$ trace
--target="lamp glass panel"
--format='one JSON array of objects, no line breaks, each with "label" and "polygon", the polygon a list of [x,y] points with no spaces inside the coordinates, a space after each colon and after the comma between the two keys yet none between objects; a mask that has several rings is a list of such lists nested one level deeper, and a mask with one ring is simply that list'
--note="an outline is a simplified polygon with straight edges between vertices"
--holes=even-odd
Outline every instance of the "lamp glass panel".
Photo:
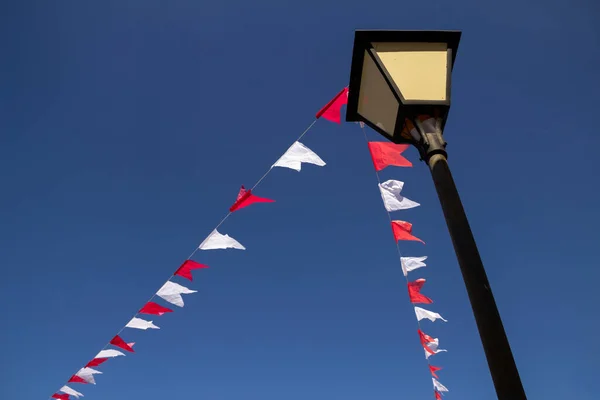
[{"label": "lamp glass panel", "polygon": [[368,52],[369,51],[365,51],[358,102],[358,113],[365,118],[372,124],[377,126],[392,138],[394,133],[399,103],[383,75]]},{"label": "lamp glass panel", "polygon": [[401,93],[405,100],[440,101],[447,101],[448,69],[448,47],[446,43],[413,43],[391,42],[373,43],[374,49],[389,74]]}]

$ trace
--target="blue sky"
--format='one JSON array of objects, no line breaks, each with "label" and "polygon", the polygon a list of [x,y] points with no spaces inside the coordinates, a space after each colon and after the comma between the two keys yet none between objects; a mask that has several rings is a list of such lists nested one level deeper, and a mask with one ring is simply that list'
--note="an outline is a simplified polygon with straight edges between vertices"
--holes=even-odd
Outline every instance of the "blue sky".
[{"label": "blue sky", "polygon": [[[598,26],[599,5],[590,0],[481,2],[472,0],[395,2],[382,0],[334,2],[228,1],[21,1],[0,4],[0,267],[0,302],[3,308],[0,398],[46,399],[106,343],[222,218],[242,183],[250,187],[310,123],[317,110],[347,84],[354,29],[459,29],[464,30],[453,77],[453,106],[446,130],[449,160],[482,255],[529,399],[593,399],[598,358],[598,235],[600,192],[597,185],[598,132],[596,127],[600,33]],[[136,342],[136,354],[104,364],[97,386],[74,385],[90,400],[189,398],[218,400],[375,399],[433,399],[430,379],[364,138],[356,125],[319,121],[302,141],[328,162],[325,168],[308,166],[300,172],[275,169],[255,192],[278,202],[253,206],[231,216],[220,230],[241,241],[249,250],[204,252],[195,259],[211,267],[196,273],[185,308],[155,319],[161,331],[125,331],[123,338]],[[414,233],[428,243],[401,243],[405,256],[429,255],[428,267],[410,276],[428,278],[423,292],[436,301],[429,309],[442,313],[450,322],[423,325],[450,352],[433,357],[451,399],[491,399],[494,391],[455,256],[428,170],[412,149],[407,153],[415,168],[387,168],[381,177],[406,181],[404,194],[423,206],[393,215],[414,223]]]}]

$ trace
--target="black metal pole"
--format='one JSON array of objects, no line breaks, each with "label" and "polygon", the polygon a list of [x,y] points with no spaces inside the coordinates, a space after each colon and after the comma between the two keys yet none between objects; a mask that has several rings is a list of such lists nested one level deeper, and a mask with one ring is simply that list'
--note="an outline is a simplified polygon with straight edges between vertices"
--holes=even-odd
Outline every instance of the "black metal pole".
[{"label": "black metal pole", "polygon": [[[499,313],[485,272],[484,267],[456,187],[447,162],[445,151],[438,146],[431,146],[431,152],[425,151],[425,160],[429,166],[457,257],[468,294],[495,388],[499,400],[526,400],[526,396]],[[440,135],[433,134],[438,137],[429,139],[440,139],[445,147]]]}]

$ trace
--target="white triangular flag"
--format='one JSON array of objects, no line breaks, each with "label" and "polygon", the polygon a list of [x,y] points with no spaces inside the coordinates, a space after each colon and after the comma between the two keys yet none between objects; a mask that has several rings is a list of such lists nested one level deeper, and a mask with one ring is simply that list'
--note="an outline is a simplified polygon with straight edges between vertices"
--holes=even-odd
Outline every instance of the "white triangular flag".
[{"label": "white triangular flag", "polygon": [[176,283],[169,281],[167,281],[159,290],[156,294],[160,297],[166,301],[177,306],[182,307],[184,306],[184,302],[181,294],[187,294],[196,293],[197,291],[190,289]]},{"label": "white triangular flag", "polygon": [[401,195],[401,192],[404,184],[405,183],[397,180],[389,180],[379,184],[381,194],[385,208],[388,212],[413,208],[419,206],[420,204],[406,198]]},{"label": "white triangular flag", "polygon": [[94,377],[94,374],[102,374],[102,372],[93,369],[88,367],[83,367],[85,368],[80,369],[75,375],[81,378],[87,382],[92,384],[96,384]]},{"label": "white triangular flag", "polygon": [[68,386],[64,385],[61,389],[58,390],[69,395],[73,396],[77,398],[81,397],[85,397],[84,396],[83,394],[79,392],[74,390]]},{"label": "white triangular flag", "polygon": [[447,352],[447,350],[438,348],[439,344],[439,339],[434,337],[433,341],[426,344],[427,346],[434,354],[429,353],[425,348],[424,350],[426,358],[427,359],[432,355],[436,354],[440,352]]},{"label": "white triangular flag", "polygon": [[276,162],[272,167],[283,167],[293,169],[300,172],[302,163],[308,163],[320,166],[325,166],[326,164],[319,156],[303,144],[300,142],[296,141]]},{"label": "white triangular flag", "polygon": [[419,268],[427,266],[423,261],[427,259],[427,256],[423,256],[421,257],[400,257],[401,265],[404,276],[408,276],[408,273]]},{"label": "white triangular flag", "polygon": [[199,246],[200,251],[201,250],[226,249],[229,248],[244,250],[246,248],[233,238],[226,234],[224,235],[220,233],[215,229]]},{"label": "white triangular flag", "polygon": [[423,319],[427,319],[433,322],[437,319],[441,319],[442,321],[447,322],[439,313],[434,312],[415,306],[415,311],[418,321],[420,321]]},{"label": "white triangular flag", "polygon": [[442,384],[434,378],[432,378],[434,389],[438,391],[439,392],[449,392],[449,390]]},{"label": "white triangular flag", "polygon": [[143,330],[152,329],[160,329],[159,327],[153,324],[153,321],[146,321],[146,320],[135,317],[125,326],[128,328],[139,329]]},{"label": "white triangular flag", "polygon": [[103,350],[98,353],[95,358],[110,358],[120,356],[124,356],[124,353],[121,352],[117,350],[111,349],[106,349],[108,350]]}]

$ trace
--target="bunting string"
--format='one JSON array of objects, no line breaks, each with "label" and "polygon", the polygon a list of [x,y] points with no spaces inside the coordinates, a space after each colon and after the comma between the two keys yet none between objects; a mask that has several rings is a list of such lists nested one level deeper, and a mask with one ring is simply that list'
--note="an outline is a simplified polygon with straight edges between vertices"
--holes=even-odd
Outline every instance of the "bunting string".
[{"label": "bunting string", "polygon": [[158,297],[176,307],[184,307],[184,301],[182,295],[192,294],[198,292],[171,281],[176,275],[192,281],[192,270],[208,267],[192,260],[199,250],[228,249],[246,250],[244,246],[233,238],[226,234],[221,234],[218,230],[229,217],[236,211],[251,204],[261,202],[274,202],[274,200],[264,198],[253,195],[252,191],[264,180],[274,167],[290,168],[300,172],[303,162],[323,167],[326,163],[315,153],[300,141],[321,117],[328,120],[339,124],[341,120],[341,107],[347,103],[348,88],[343,88],[329,103],[316,113],[315,119],[300,135],[287,150],[260,178],[248,191],[242,186],[236,200],[225,215],[206,238],[194,250],[184,262],[146,302],[118,332],[115,336],[104,345],[99,353],[80,369],[55,393],[48,399],[67,400],[72,396],[76,398],[83,397],[83,394],[67,385],[71,383],[86,384],[96,384],[94,375],[103,373],[90,367],[99,367],[109,359],[126,355],[122,352],[109,347],[113,346],[128,352],[134,352],[133,347],[134,343],[128,343],[120,336],[126,328],[144,330],[160,328],[150,321],[140,318],[141,314],[159,316],[174,311],[153,301]]},{"label": "bunting string", "polygon": [[425,243],[420,239],[412,235],[412,224],[404,221],[394,221],[391,212],[420,206],[419,204],[402,196],[403,182],[391,180],[381,183],[380,171],[388,166],[411,167],[413,164],[400,155],[409,145],[400,145],[384,142],[369,142],[364,124],[360,123],[360,127],[371,154],[375,169],[375,174],[387,215],[395,237],[394,241],[401,267],[408,289],[409,299],[413,305],[417,321],[418,332],[421,344],[424,348],[426,361],[432,377],[435,399],[441,399],[441,392],[448,392],[448,389],[437,380],[438,376],[436,372],[442,368],[431,364],[429,357],[445,350],[438,348],[439,340],[424,333],[421,324],[421,319],[428,319],[433,322],[438,319],[447,322],[439,313],[433,312],[414,305],[418,303],[430,304],[434,302],[420,292],[426,280],[421,278],[411,283],[408,277],[409,272],[425,266],[426,256],[418,257],[403,257],[398,240],[413,240]]}]

